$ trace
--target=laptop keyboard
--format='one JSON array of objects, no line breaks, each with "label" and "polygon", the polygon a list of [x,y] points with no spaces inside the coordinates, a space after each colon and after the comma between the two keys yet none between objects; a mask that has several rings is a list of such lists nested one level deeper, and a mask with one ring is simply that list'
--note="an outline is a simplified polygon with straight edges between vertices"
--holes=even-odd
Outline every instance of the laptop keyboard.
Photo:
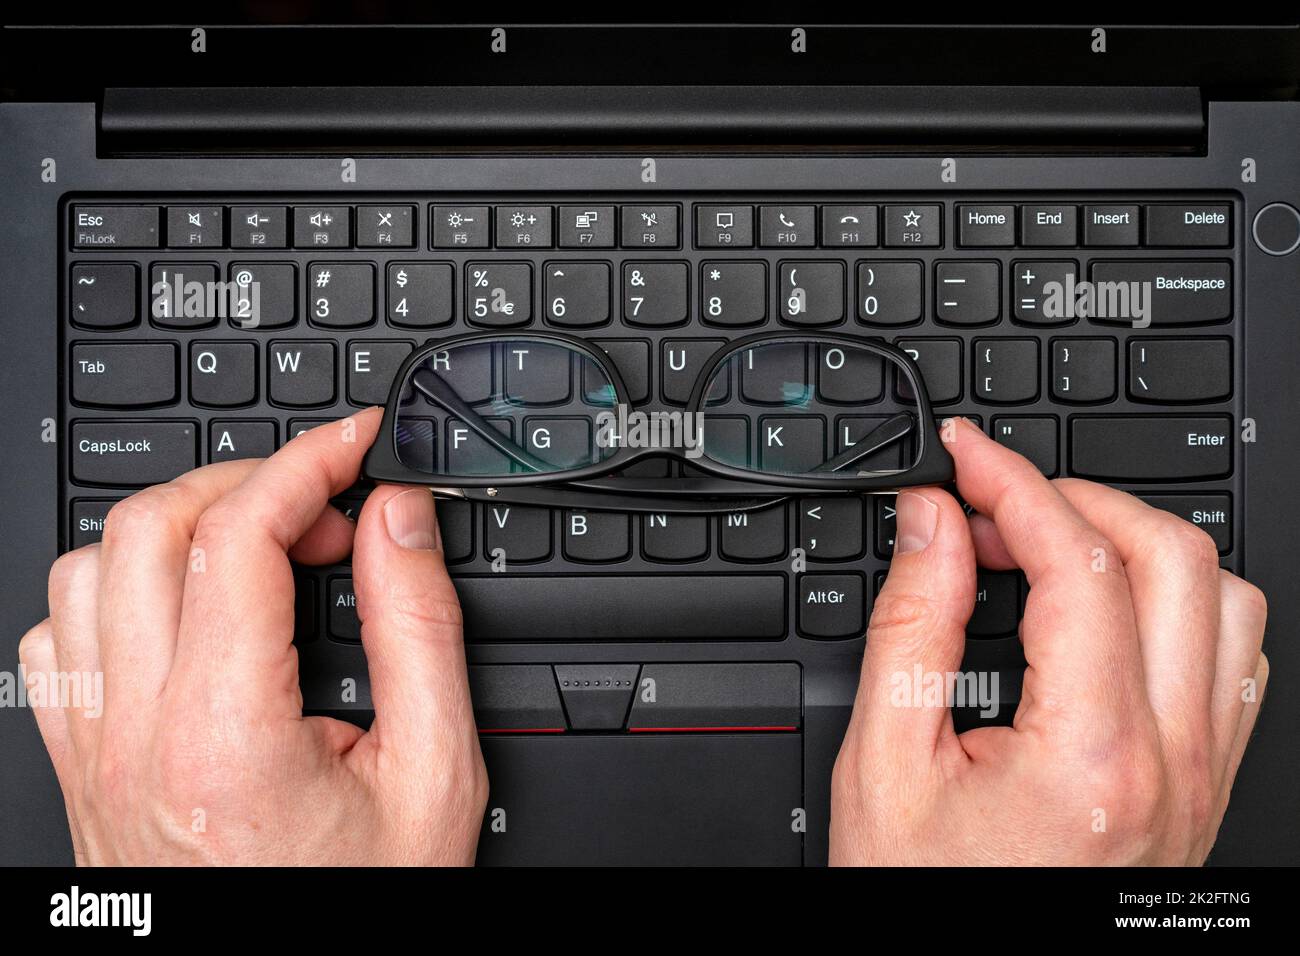
[{"label": "laptop keyboard", "polygon": [[[303,430],[386,400],[393,372],[415,346],[476,329],[554,329],[589,337],[617,364],[635,402],[648,409],[682,407],[701,363],[727,339],[782,327],[826,330],[894,342],[915,357],[940,415],[964,414],[1050,476],[1073,475],[1109,482],[1198,524],[1215,538],[1226,567],[1240,569],[1242,536],[1238,430],[1243,319],[1236,289],[1238,209],[1232,197],[1213,195],[893,195],[599,197],[574,203],[566,197],[333,196],[84,197],[68,200],[63,265],[63,547],[96,541],[114,500],[207,462],[265,456]],[[719,661],[736,642],[841,641],[860,637],[892,549],[892,498],[806,497],[753,513],[707,516],[583,513],[515,506],[439,502],[442,537],[473,643],[720,642]],[[346,566],[299,571],[298,642],[304,671],[336,672],[360,653],[351,577]],[[1002,672],[1004,693],[1014,694],[1024,662],[1015,632],[1026,589],[1020,575],[982,573],[965,665]],[[808,374],[806,365],[729,383],[747,407],[751,448],[773,417],[773,388]],[[822,444],[821,457],[871,422],[871,397],[796,440]],[[628,470],[626,477],[671,478],[690,466],[650,460]],[[562,368],[549,371],[557,395],[581,395],[584,383]],[[358,486],[336,503],[355,514],[366,492]],[[203,296],[225,282],[226,297]]]}]

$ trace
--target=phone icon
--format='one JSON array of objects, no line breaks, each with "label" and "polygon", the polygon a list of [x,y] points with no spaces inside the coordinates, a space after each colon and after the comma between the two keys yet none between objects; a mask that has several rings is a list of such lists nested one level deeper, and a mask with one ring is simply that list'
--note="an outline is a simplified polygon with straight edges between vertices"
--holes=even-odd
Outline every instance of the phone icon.
[{"label": "phone icon", "polygon": [[795,224],[787,218],[783,212],[778,215],[780,224],[788,228],[793,228]]},{"label": "phone icon", "polygon": [[859,224],[859,218],[853,215],[845,215],[839,219],[840,224]]}]

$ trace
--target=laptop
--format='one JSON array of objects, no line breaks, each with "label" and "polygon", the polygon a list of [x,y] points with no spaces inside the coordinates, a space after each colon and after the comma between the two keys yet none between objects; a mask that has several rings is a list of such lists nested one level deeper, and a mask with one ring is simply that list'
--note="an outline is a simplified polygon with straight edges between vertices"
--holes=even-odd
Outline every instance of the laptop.
[{"label": "laptop", "polygon": [[[45,573],[58,553],[94,542],[114,501],[208,462],[268,455],[302,431],[387,400],[396,369],[419,346],[480,331],[561,332],[608,355],[638,410],[682,411],[704,361],[727,343],[758,332],[821,331],[901,347],[921,371],[937,416],[964,415],[1050,476],[1080,476],[1121,487],[1204,528],[1226,567],[1260,585],[1271,602],[1268,654],[1276,676],[1211,861],[1239,865],[1300,859],[1300,761],[1297,748],[1300,599],[1294,586],[1300,347],[1300,33],[1294,25],[1245,27],[490,24],[259,27],[244,25],[7,27],[0,133],[0,287],[4,569],[0,669],[15,671],[17,638],[46,614]],[[892,498],[806,494],[748,511],[661,515],[440,500],[440,533],[464,610],[475,715],[492,788],[477,858],[482,865],[819,865],[827,861],[830,774],[854,699],[868,615],[892,554]],[[297,569],[297,640],[305,710],[366,724],[372,716],[349,565]],[[0,863],[54,864],[72,861],[58,789],[29,712],[0,707]],[[999,713],[957,709],[958,729],[1012,720],[1025,663],[1016,631],[1027,588],[1019,574],[981,572],[962,669],[999,675]],[[751,455],[780,440],[781,395],[742,369],[727,385]],[[177,277],[259,290],[257,324],[150,292]],[[872,421],[872,404],[826,398],[812,442],[832,456]],[[687,460],[639,461],[622,477],[665,486],[692,477]],[[553,379],[554,405],[580,400],[589,384],[573,369]],[[336,502],[355,513],[368,492],[363,482]],[[807,384],[807,365],[780,375]]]}]

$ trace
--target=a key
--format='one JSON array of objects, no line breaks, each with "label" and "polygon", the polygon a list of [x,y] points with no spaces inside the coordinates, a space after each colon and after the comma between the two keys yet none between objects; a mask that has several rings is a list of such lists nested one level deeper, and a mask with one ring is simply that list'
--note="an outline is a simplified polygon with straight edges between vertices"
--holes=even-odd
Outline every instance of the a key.
[{"label": "a key", "polygon": [[817,392],[823,401],[841,404],[864,404],[881,400],[884,391],[885,361],[864,349],[843,348],[831,345],[818,345],[815,351],[815,377]]},{"label": "a key", "polygon": [[760,207],[760,245],[764,247],[813,247],[816,243],[816,207],[812,205],[765,205]]},{"label": "a key", "polygon": [[506,400],[515,405],[549,405],[567,402],[571,393],[571,378],[572,352],[567,348],[534,342],[507,343],[503,357]]},{"label": "a key", "polygon": [[575,561],[607,563],[627,559],[631,550],[631,528],[629,515],[612,512],[582,512],[572,511],[563,516],[564,527],[563,548],[566,558]]},{"label": "a key", "polygon": [[718,516],[719,536],[719,549],[722,556],[728,560],[746,562],[759,562],[779,559],[787,553],[785,508],[783,504],[763,509],[729,513]]},{"label": "a key", "polygon": [[646,326],[668,326],[685,322],[690,314],[687,292],[688,268],[685,263],[629,262],[623,266],[623,318],[628,324]]},{"label": "a key", "polygon": [[[217,266],[204,263],[156,263],[151,266],[148,302],[151,321],[155,326],[174,329],[196,329],[215,323],[219,317],[217,313],[218,303],[211,301],[205,290],[217,280]],[[229,301],[225,303],[230,314],[238,315],[240,296],[237,289],[234,306],[231,310]]]},{"label": "a key", "polygon": [[1020,322],[1033,325],[1051,325],[1071,322],[1078,318],[1076,304],[1078,266],[1074,260],[1018,260],[1011,263],[1011,292],[1014,318]]},{"label": "a key", "polygon": [[811,396],[807,366],[808,356],[807,346],[796,343],[780,343],[747,350],[739,354],[740,390],[744,402],[767,405],[798,405],[806,403]]},{"label": "a key", "polygon": [[738,326],[756,324],[765,321],[767,316],[766,299],[767,273],[765,263],[749,261],[707,261],[702,264],[700,294],[700,308],[703,321],[712,325]]},{"label": "a key", "polygon": [[552,211],[550,206],[529,206],[504,205],[496,207],[495,214],[496,248],[546,248],[552,246]]},{"label": "a key", "polygon": [[[688,340],[664,340],[662,348],[661,375],[662,396],[665,402],[676,405],[684,405],[688,402],[693,387],[705,363],[725,342],[717,339],[692,339]],[[714,378],[708,398],[719,401],[724,401],[729,394],[729,382],[725,368]]]},{"label": "a key", "polygon": [[[1096,296],[1090,316],[1093,321],[1129,325],[1137,327],[1191,325],[1225,321],[1232,315],[1232,265],[1227,261],[1171,260],[1132,260],[1128,261],[1093,261],[1089,275],[1094,284],[1115,283],[1121,292],[1114,296]],[[1137,314],[1139,302],[1146,315]]]},{"label": "a key", "polygon": [[559,206],[559,247],[564,248],[612,248],[615,243],[615,207],[608,205]]},{"label": "a key", "polygon": [[485,542],[488,560],[505,560],[507,569],[512,564],[537,562],[549,558],[551,551],[551,510],[543,508],[501,504],[487,506]]},{"label": "a key", "polygon": [[856,496],[803,498],[798,505],[799,544],[808,558],[815,560],[845,560],[858,557],[865,548],[866,537],[864,531],[862,498]]},{"label": "a key", "polygon": [[[643,340],[601,340],[591,343],[604,351],[612,361],[629,393],[629,401],[634,404],[640,404],[646,401],[650,394],[650,344]],[[592,363],[583,361],[583,393],[586,400],[593,404],[608,404],[608,382]]]},{"label": "a key", "polygon": [[646,558],[653,561],[668,562],[698,561],[707,557],[709,548],[708,518],[700,515],[666,514],[647,514],[642,517],[642,545]]},{"label": "a key", "polygon": [[177,347],[170,343],[85,343],[73,345],[69,373],[73,401],[82,405],[109,407],[143,407],[169,404],[177,400]]},{"label": "a key", "polygon": [[280,341],[271,343],[268,349],[268,390],[271,403],[291,407],[308,407],[332,404],[335,398],[336,348],[334,342]]},{"label": "a key", "polygon": [[783,262],[779,267],[780,316],[784,322],[795,325],[821,325],[838,323],[844,319],[844,268],[841,262]]},{"label": "a key", "polygon": [[224,244],[223,211],[222,206],[169,206],[166,211],[167,227],[167,243],[170,248],[219,248]]},{"label": "a key", "polygon": [[1070,421],[1070,469],[1073,474],[1083,477],[1119,481],[1150,481],[1208,479],[1225,477],[1231,474],[1233,432],[1231,419],[1225,416],[1131,416],[1073,416]]},{"label": "a key", "polygon": [[859,322],[870,325],[891,326],[911,324],[922,318],[923,268],[921,262],[871,260],[858,263],[856,313]]},{"label": "a key", "polygon": [[1227,339],[1199,339],[1143,338],[1129,340],[1128,389],[1129,397],[1136,401],[1162,403],[1211,402],[1226,399],[1231,393],[1232,372],[1231,361],[1231,342]]},{"label": "a key", "polygon": [[802,416],[765,416],[759,419],[759,466],[763,471],[801,476],[826,461],[825,422],[820,416]]},{"label": "a key", "polygon": [[401,364],[414,348],[410,342],[380,341],[353,341],[348,344],[347,370],[346,374],[348,401],[357,406],[383,405],[387,402],[394,378]]},{"label": "a key", "polygon": [[430,328],[452,323],[454,316],[454,267],[449,263],[427,263],[395,262],[389,264],[387,272],[387,316],[389,324],[400,327],[417,328]]},{"label": "a key", "polygon": [[1057,401],[1083,403],[1108,401],[1114,397],[1116,390],[1116,345],[1113,339],[1055,339],[1052,343],[1052,395]]},{"label": "a key", "polygon": [[545,316],[552,325],[568,327],[583,327],[603,324],[610,319],[610,266],[605,262],[548,262],[544,268],[545,281],[544,286]]},{"label": "a key", "polygon": [[232,326],[245,330],[276,329],[291,326],[297,321],[297,268],[289,263],[233,262],[230,267],[229,278],[235,285],[235,307],[229,321]]},{"label": "a key", "polygon": [[138,487],[169,481],[197,465],[197,429],[192,421],[80,421],[71,425],[71,474],[73,481],[81,484]]},{"label": "a key", "polygon": [[974,359],[973,388],[976,397],[981,401],[1006,404],[1029,403],[1038,397],[1039,363],[1039,342],[1035,339],[989,338],[975,340],[972,344]]},{"label": "a key", "polygon": [[367,325],[374,321],[374,267],[369,263],[318,263],[310,264],[308,272],[308,314],[312,324],[329,328],[349,328]]},{"label": "a key", "polygon": [[490,214],[488,206],[450,206],[436,205],[431,207],[430,215],[431,229],[431,244],[435,249],[458,248],[485,248],[489,246],[490,224]]},{"label": "a key", "polygon": [[528,323],[532,317],[532,265],[521,262],[471,262],[466,267],[466,318],[471,324],[490,327],[514,326]]},{"label": "a key", "polygon": [[860,574],[828,574],[810,573],[800,575],[797,589],[798,611],[798,627],[801,634],[808,637],[827,639],[857,638],[863,635],[866,621],[864,580]]},{"label": "a key", "polygon": [[1046,477],[1054,477],[1058,470],[1058,423],[1055,417],[995,417],[992,421],[992,436],[994,440],[1027,458]]},{"label": "a key", "polygon": [[70,277],[69,299],[71,320],[78,327],[93,329],[112,329],[134,325],[138,320],[137,267],[129,263],[82,263],[73,264]]},{"label": "a key", "polygon": [[[937,405],[951,403],[960,400],[963,388],[961,341],[953,339],[901,339],[896,341],[896,345],[910,356],[920,372],[932,403]],[[899,400],[909,401],[913,399],[910,386],[901,375],[896,375],[895,390]]]},{"label": "a key", "polygon": [[701,205],[696,207],[696,247],[701,248],[746,248],[753,246],[753,207],[746,205]]},{"label": "a key", "polygon": [[209,432],[208,463],[232,460],[268,457],[276,452],[276,423],[267,421],[214,420],[210,423]]},{"label": "a key", "polygon": [[360,248],[406,248],[412,245],[414,211],[411,205],[363,205],[356,208],[356,245]]},{"label": "a key", "polygon": [[978,325],[996,322],[1000,317],[1000,268],[997,262],[976,261],[938,262],[935,268],[935,319],[953,325]]},{"label": "a key", "polygon": [[283,248],[287,246],[288,223],[287,208],[283,206],[233,206],[230,211],[230,224],[231,246],[237,249],[256,249]]},{"label": "a key", "polygon": [[351,209],[346,206],[294,206],[293,211],[294,230],[293,235],[295,248],[346,248],[350,245]]},{"label": "a key", "polygon": [[622,245],[627,248],[676,248],[679,243],[678,220],[678,207],[674,205],[627,205],[621,207],[621,227]]},{"label": "a key", "polygon": [[250,342],[194,342],[190,344],[189,359],[190,400],[197,405],[215,407],[234,407],[253,403],[257,398],[257,346]]}]

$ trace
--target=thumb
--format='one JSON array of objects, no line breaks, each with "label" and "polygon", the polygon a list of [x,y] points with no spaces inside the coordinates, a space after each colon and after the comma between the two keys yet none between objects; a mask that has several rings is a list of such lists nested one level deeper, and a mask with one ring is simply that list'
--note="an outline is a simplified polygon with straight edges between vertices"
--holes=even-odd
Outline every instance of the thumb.
[{"label": "thumb", "polygon": [[370,494],[360,514],[354,542],[353,561],[354,584],[375,713],[372,729],[382,749],[400,755],[403,762],[437,759],[440,767],[411,769],[441,769],[450,755],[477,759],[478,743],[469,695],[460,603],[446,569],[432,496],[428,489],[381,485]]},{"label": "thumb", "polygon": [[966,626],[974,605],[976,576],[973,544],[965,514],[952,496],[935,488],[901,492],[897,497],[895,551],[886,581],[876,599],[868,627],[863,668],[853,717],[858,743],[881,757],[911,757],[927,763],[945,739],[956,741],[947,704],[947,675],[957,671],[963,657]]}]

